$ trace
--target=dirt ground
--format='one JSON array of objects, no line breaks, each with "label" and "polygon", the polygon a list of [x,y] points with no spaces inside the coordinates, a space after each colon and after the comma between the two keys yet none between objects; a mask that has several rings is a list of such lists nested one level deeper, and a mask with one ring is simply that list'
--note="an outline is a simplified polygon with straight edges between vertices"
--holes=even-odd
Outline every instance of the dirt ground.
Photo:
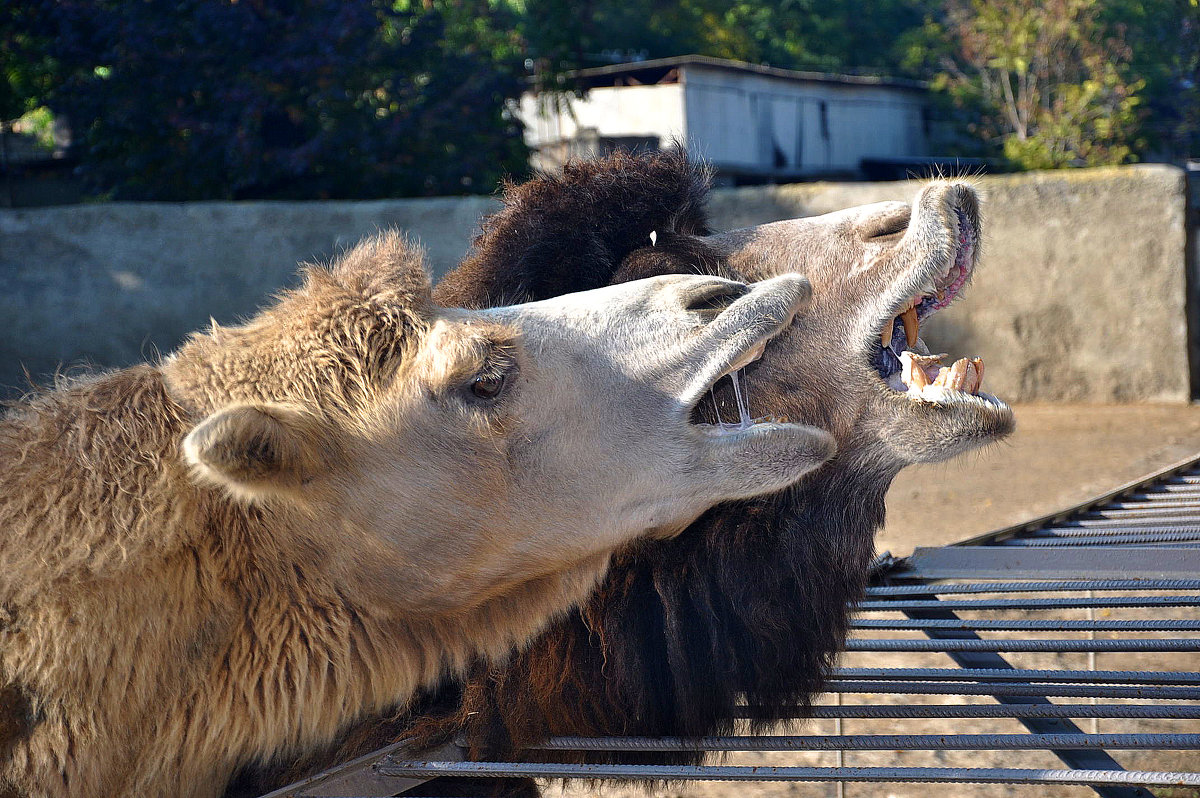
[{"label": "dirt ground", "polygon": [[[1200,452],[1200,406],[1094,406],[1056,404],[1018,406],[1016,433],[1004,443],[942,465],[912,467],[901,474],[888,494],[888,522],[877,542],[877,550],[903,556],[917,547],[945,544],[1066,507]],[[606,787],[600,793],[615,798],[669,798],[763,798],[781,796],[824,798],[925,798],[933,792],[945,798],[998,798],[1012,796],[1095,796],[1091,789],[968,785],[869,784],[836,784],[724,783],[709,782],[651,791],[628,787]],[[879,765],[1062,768],[1053,756],[1031,752],[906,752],[847,752],[843,764],[853,767]],[[929,721],[845,722],[843,733],[1019,733],[1025,730],[1014,721],[954,721],[953,729]],[[1200,654],[1156,655],[1097,655],[1098,668],[1200,670]],[[1197,770],[1200,766],[1196,752],[1184,751],[1146,754],[1117,753],[1124,767],[1154,770]],[[723,764],[833,766],[836,754],[748,753],[727,756]],[[944,655],[882,655],[857,654],[844,660],[845,666],[948,667]],[[1082,730],[1103,732],[1200,731],[1200,723],[1162,722],[1158,724],[1080,720]],[[1009,655],[1016,667],[1088,668],[1087,654],[1065,655]],[[579,785],[566,788],[550,787],[545,794],[575,798],[597,794],[595,790]],[[834,734],[834,721],[813,721],[806,732]],[[1196,795],[1193,791],[1160,791],[1173,798]],[[820,703],[830,703],[838,699],[826,695]],[[946,703],[964,699],[947,697]]]},{"label": "dirt ground", "polygon": [[888,523],[877,539],[877,549],[902,556],[916,547],[942,545],[1064,508],[1200,452],[1200,405],[1100,405],[1040,404],[1016,406],[1017,430],[1007,441],[942,464],[911,467],[902,472],[888,492]]}]

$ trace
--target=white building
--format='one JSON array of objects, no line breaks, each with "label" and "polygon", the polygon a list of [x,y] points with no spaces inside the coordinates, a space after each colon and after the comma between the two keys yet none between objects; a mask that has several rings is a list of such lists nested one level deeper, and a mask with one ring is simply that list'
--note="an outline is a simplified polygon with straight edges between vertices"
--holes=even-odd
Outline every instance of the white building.
[{"label": "white building", "polygon": [[693,55],[586,69],[576,74],[587,91],[585,98],[558,98],[528,92],[522,97],[520,115],[526,127],[526,142],[534,151],[534,166],[542,169],[558,167],[566,157],[603,153],[615,148],[658,148],[677,140],[686,142],[691,152],[712,162],[724,182],[776,181],[861,173],[864,158],[898,162],[916,161],[929,155],[929,122],[926,87],[917,81],[796,71]]}]

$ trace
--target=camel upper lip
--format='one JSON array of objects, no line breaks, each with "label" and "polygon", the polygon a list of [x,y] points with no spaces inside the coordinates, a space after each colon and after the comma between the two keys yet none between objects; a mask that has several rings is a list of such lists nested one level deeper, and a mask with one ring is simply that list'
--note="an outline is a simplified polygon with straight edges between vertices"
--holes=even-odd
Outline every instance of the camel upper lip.
[{"label": "camel upper lip", "polygon": [[910,399],[941,403],[970,397],[1001,405],[998,399],[980,391],[984,371],[983,362],[978,358],[962,358],[945,367],[940,360],[946,355],[932,355],[919,335],[921,322],[959,299],[972,276],[978,250],[977,229],[962,206],[954,206],[954,237],[953,255],[927,271],[918,292],[901,301],[883,322],[879,340],[873,343],[872,366],[887,385],[895,391],[906,393]]}]

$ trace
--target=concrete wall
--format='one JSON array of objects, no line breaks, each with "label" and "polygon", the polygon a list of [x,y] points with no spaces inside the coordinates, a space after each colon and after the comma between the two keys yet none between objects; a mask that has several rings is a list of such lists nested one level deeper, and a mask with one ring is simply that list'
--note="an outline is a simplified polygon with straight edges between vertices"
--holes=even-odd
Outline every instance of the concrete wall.
[{"label": "concrete wall", "polygon": [[[283,203],[114,204],[29,210],[0,210],[0,319],[0,386],[21,385],[21,364],[38,377],[83,360],[104,366],[125,365],[173,349],[187,332],[205,325],[210,315],[225,323],[248,315],[274,291],[293,283],[296,261],[323,259],[377,229],[394,225],[409,230],[429,248],[435,272],[450,266],[465,252],[480,216],[497,206],[486,198],[373,202]],[[928,323],[927,338],[939,351],[982,356],[987,364],[986,387],[1014,400],[1186,401],[1189,397],[1185,267],[1185,185],[1182,171],[1160,165],[984,178],[977,182],[985,196],[985,249],[983,263],[966,298]],[[888,199],[910,200],[920,186],[916,183],[822,184],[717,190],[710,204],[716,226],[727,229]]]},{"label": "concrete wall", "polygon": [[60,367],[84,363],[122,367],[174,349],[188,332],[207,325],[210,317],[227,324],[254,313],[276,290],[294,285],[299,262],[322,262],[366,235],[391,226],[408,231],[427,248],[434,272],[447,270],[468,248],[480,217],[497,209],[489,198],[468,197],[394,201],[306,203],[119,203],[22,210],[0,210],[0,388],[0,396],[13,395],[15,386],[27,387],[23,366],[40,381]]}]

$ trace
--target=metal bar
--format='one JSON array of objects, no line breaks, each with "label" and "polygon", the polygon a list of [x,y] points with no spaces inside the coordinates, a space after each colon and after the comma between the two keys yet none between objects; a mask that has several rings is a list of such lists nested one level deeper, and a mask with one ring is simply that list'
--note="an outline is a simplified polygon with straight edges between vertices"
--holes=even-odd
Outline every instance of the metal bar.
[{"label": "metal bar", "polygon": [[1152,607],[1177,607],[1200,606],[1200,595],[1157,595],[1149,596],[1070,597],[1054,598],[980,599],[955,599],[940,601],[936,599],[913,599],[866,601],[860,603],[855,607],[861,611],[901,611],[931,609],[943,606],[948,609],[963,610],[1056,609],[1098,607],[1121,608]]},{"label": "metal bar", "polygon": [[832,669],[831,678],[851,680],[857,679],[870,680],[917,680],[943,682],[948,681],[988,681],[1044,683],[1144,684],[1185,685],[1193,686],[1200,685],[1200,672],[1173,672],[1110,670],[1021,669],[1005,666],[948,668],[885,668],[845,667]]},{"label": "metal bar", "polygon": [[1072,653],[1081,652],[1200,652],[1200,639],[1044,639],[929,640],[892,638],[886,639],[854,638],[845,641],[845,650],[859,652],[947,652],[951,651],[1030,652]]},{"label": "metal bar", "polygon": [[1169,542],[1150,544],[1145,544],[1159,551],[1170,550],[1189,550],[1194,551],[1200,548],[1200,541],[1185,541],[1181,542]]},{"label": "metal bar", "polygon": [[[262,796],[259,798],[328,798],[334,796],[393,796],[403,791],[418,787],[425,782],[426,778],[401,777],[380,774],[375,767],[385,756],[400,752],[409,741],[402,740]],[[461,759],[461,749],[451,745],[429,752],[432,757]]]},{"label": "metal bar", "polygon": [[[1040,697],[1069,697],[1118,699],[1200,700],[1200,689],[1188,687],[1147,685],[1127,686],[1052,683],[1032,684],[1024,682],[970,683],[943,683],[912,681],[879,681],[833,680],[824,685],[827,691],[862,694],[875,693],[918,695],[971,695],[1000,697],[1018,697],[1025,699]],[[1024,699],[1017,703],[1029,703]]]},{"label": "metal bar", "polygon": [[1039,549],[990,545],[986,546],[949,546],[937,548],[919,548],[889,573],[889,578],[908,579],[946,579],[965,578],[975,580],[998,578],[1008,580],[1026,578],[1049,580],[1054,579],[1120,579],[1141,578],[1156,579],[1191,578],[1200,573],[1200,546],[1165,550],[1154,547],[1112,547],[1072,550]]},{"label": "metal bar", "polygon": [[1158,504],[1190,503],[1200,499],[1200,493],[1194,492],[1181,492],[1149,490],[1142,492],[1130,494],[1127,498],[1131,501],[1160,503]]},{"label": "metal bar", "polygon": [[1200,750],[1200,734],[921,734],[899,735],[737,735],[694,738],[666,737],[554,737],[532,748],[541,750],[652,752],[702,751],[707,752],[740,751],[926,750],[1046,750],[1055,749],[1178,750]]},{"label": "metal bar", "polygon": [[1200,500],[1189,502],[1157,502],[1144,500],[1142,501],[1119,501],[1090,510],[1081,510],[1080,514],[1100,513],[1107,514],[1124,511],[1154,511],[1167,510],[1175,512],[1185,509],[1191,509],[1200,508]]},{"label": "metal bar", "polygon": [[1180,619],[1124,620],[1010,619],[957,620],[876,618],[853,618],[849,624],[856,629],[897,630],[953,629],[973,631],[1118,631],[1141,632],[1200,631],[1200,620]]},{"label": "metal bar", "polygon": [[[1040,557],[1035,561],[1013,556],[1011,547],[998,561],[987,556],[977,544],[994,544],[1006,538],[1015,538],[1034,529],[1075,517],[1090,508],[1081,505],[1055,518],[1044,518],[1022,530],[1010,529],[964,542],[955,553],[936,562],[937,558],[925,558],[924,571],[908,575],[927,579],[959,575],[978,579],[987,576],[1048,578],[1125,579],[1132,577],[1168,578],[1172,576],[1193,577],[1200,573],[1200,549],[1174,549],[1169,555],[1180,555],[1180,561],[1171,564],[1152,552],[1113,547],[1111,538],[1100,554],[1077,547],[1055,548],[1030,547]],[[1192,471],[1200,458],[1192,458],[1189,464],[1181,464],[1097,498],[1090,506],[1098,507],[1142,487],[1185,470]],[[1106,752],[1059,751],[1054,752],[1071,767],[1120,767]],[[1012,668],[1000,655],[978,652],[948,652],[961,665]],[[1021,723],[1034,732],[1046,731],[1059,724],[1067,725],[1072,732],[1079,728],[1065,719],[1021,718]],[[935,640],[978,638],[973,632],[932,629],[924,632]],[[1136,795],[1144,791],[1112,786],[1095,785],[1096,791],[1106,798]],[[904,613],[912,619],[957,619],[957,615],[944,609],[940,611],[911,611]],[[1004,705],[1018,702],[1049,703],[1046,699],[1012,695],[1005,696],[994,690],[990,693]],[[958,559],[959,574],[946,567],[963,549],[976,550]],[[1167,698],[1169,693],[1184,692],[1175,687],[1155,689],[1157,699]],[[1089,690],[1093,701],[1113,688],[1103,686]],[[1162,505],[1155,496],[1139,496],[1156,509]],[[1192,504],[1179,502],[1176,495],[1172,499],[1177,510]],[[1112,572],[1114,555],[1121,561],[1118,572]],[[907,564],[909,571],[917,571],[910,560]],[[961,569],[972,558],[971,569]],[[896,576],[899,569],[893,568],[890,576]],[[1086,596],[1094,595],[1089,585]],[[1116,688],[1115,692],[1124,692],[1127,688]]]},{"label": "metal bar", "polygon": [[1184,483],[1176,483],[1168,481],[1162,481],[1157,484],[1146,489],[1143,493],[1152,494],[1158,494],[1162,493],[1176,495],[1191,495],[1200,496],[1200,486]]},{"label": "metal bar", "polygon": [[866,596],[908,596],[937,594],[942,595],[980,593],[1028,592],[1060,592],[1098,590],[1114,591],[1121,590],[1200,590],[1200,579],[1146,579],[1142,580],[1126,579],[1080,579],[1074,580],[1004,582],[936,583],[873,586],[866,589]]},{"label": "metal bar", "polygon": [[1031,547],[1051,547],[1118,546],[1139,545],[1161,543],[1184,543],[1200,540],[1200,531],[1193,532],[1134,533],[1108,534],[1102,536],[1080,537],[1065,535],[1052,536],[1048,535],[1038,537],[1030,536],[1008,540],[998,545],[1008,547],[1026,546]]},{"label": "metal bar", "polygon": [[[997,672],[1007,673],[1013,679],[1043,677],[1035,672],[1020,676],[1015,675],[1024,669],[1016,669],[1000,654],[993,652],[948,651],[947,655],[962,669],[985,678],[994,678]],[[1051,751],[1069,768],[1121,771],[1121,765],[1105,751],[1055,748]],[[1027,718],[1018,719],[1024,727],[1035,734],[1079,734],[1082,730],[1069,718]],[[1012,691],[991,689],[987,692],[1000,704],[1050,703],[1046,696],[1053,693],[1030,692],[1027,688],[1017,688]],[[933,629],[923,632],[933,641],[979,641],[978,635],[970,631]],[[958,616],[945,605],[952,602],[944,602],[942,608],[911,611],[905,613],[910,619],[958,620]],[[1108,785],[1098,785],[1093,787],[1101,798],[1142,798],[1140,789]],[[1088,674],[1089,681],[1111,678],[1126,680],[1129,672],[1111,672],[1102,676],[1093,671]],[[1170,687],[1157,686],[1153,688],[1161,698],[1164,691],[1172,691]],[[1094,697],[1103,697],[1101,689],[1088,685]],[[1051,678],[1064,679],[1064,672],[1060,671]],[[1054,693],[1070,692],[1056,687]],[[1162,674],[1155,674],[1154,679],[1162,678]],[[1105,685],[1104,690],[1114,689]],[[1091,598],[1090,590],[1085,596]],[[984,677],[985,670],[991,672]],[[1000,685],[987,685],[994,688]]]},{"label": "metal bar", "polygon": [[809,718],[824,719],[836,718],[859,719],[994,718],[1095,718],[1185,720],[1200,719],[1200,706],[1187,705],[1083,704],[1043,704],[918,704],[880,705],[870,704],[814,705],[805,710],[797,705],[793,714],[782,716],[773,709],[745,706],[738,712],[740,718],[784,717],[795,719]]},{"label": "metal bar", "polygon": [[1042,784],[1180,786],[1200,785],[1200,774],[1150,771],[1096,770],[1055,770],[992,768],[845,767],[841,768],[762,766],[569,764],[539,763],[400,761],[388,756],[378,767],[378,772],[385,775],[430,777],[447,776],[499,777],[652,779],[678,781],[781,781],[822,782],[839,780],[861,782],[1013,783]]},{"label": "metal bar", "polygon": [[1053,530],[1062,533],[1073,529],[1084,535],[1084,530],[1100,530],[1104,529],[1115,530],[1127,529],[1131,531],[1144,531],[1159,530],[1168,531],[1195,530],[1200,529],[1200,520],[1197,513],[1177,514],[1166,518],[1159,516],[1139,518],[1102,516],[1097,518],[1078,518],[1027,533],[1033,535],[1040,534],[1044,531]]},{"label": "metal bar", "polygon": [[1196,523],[1194,518],[1192,523],[1166,523],[1158,519],[1114,519],[1105,521],[1087,522],[1074,520],[1046,527],[1031,532],[1014,540],[1030,537],[1040,537],[1055,535],[1080,537],[1085,536],[1098,536],[1123,533],[1134,534],[1176,533],[1181,534],[1193,533],[1200,530],[1200,523]]}]

